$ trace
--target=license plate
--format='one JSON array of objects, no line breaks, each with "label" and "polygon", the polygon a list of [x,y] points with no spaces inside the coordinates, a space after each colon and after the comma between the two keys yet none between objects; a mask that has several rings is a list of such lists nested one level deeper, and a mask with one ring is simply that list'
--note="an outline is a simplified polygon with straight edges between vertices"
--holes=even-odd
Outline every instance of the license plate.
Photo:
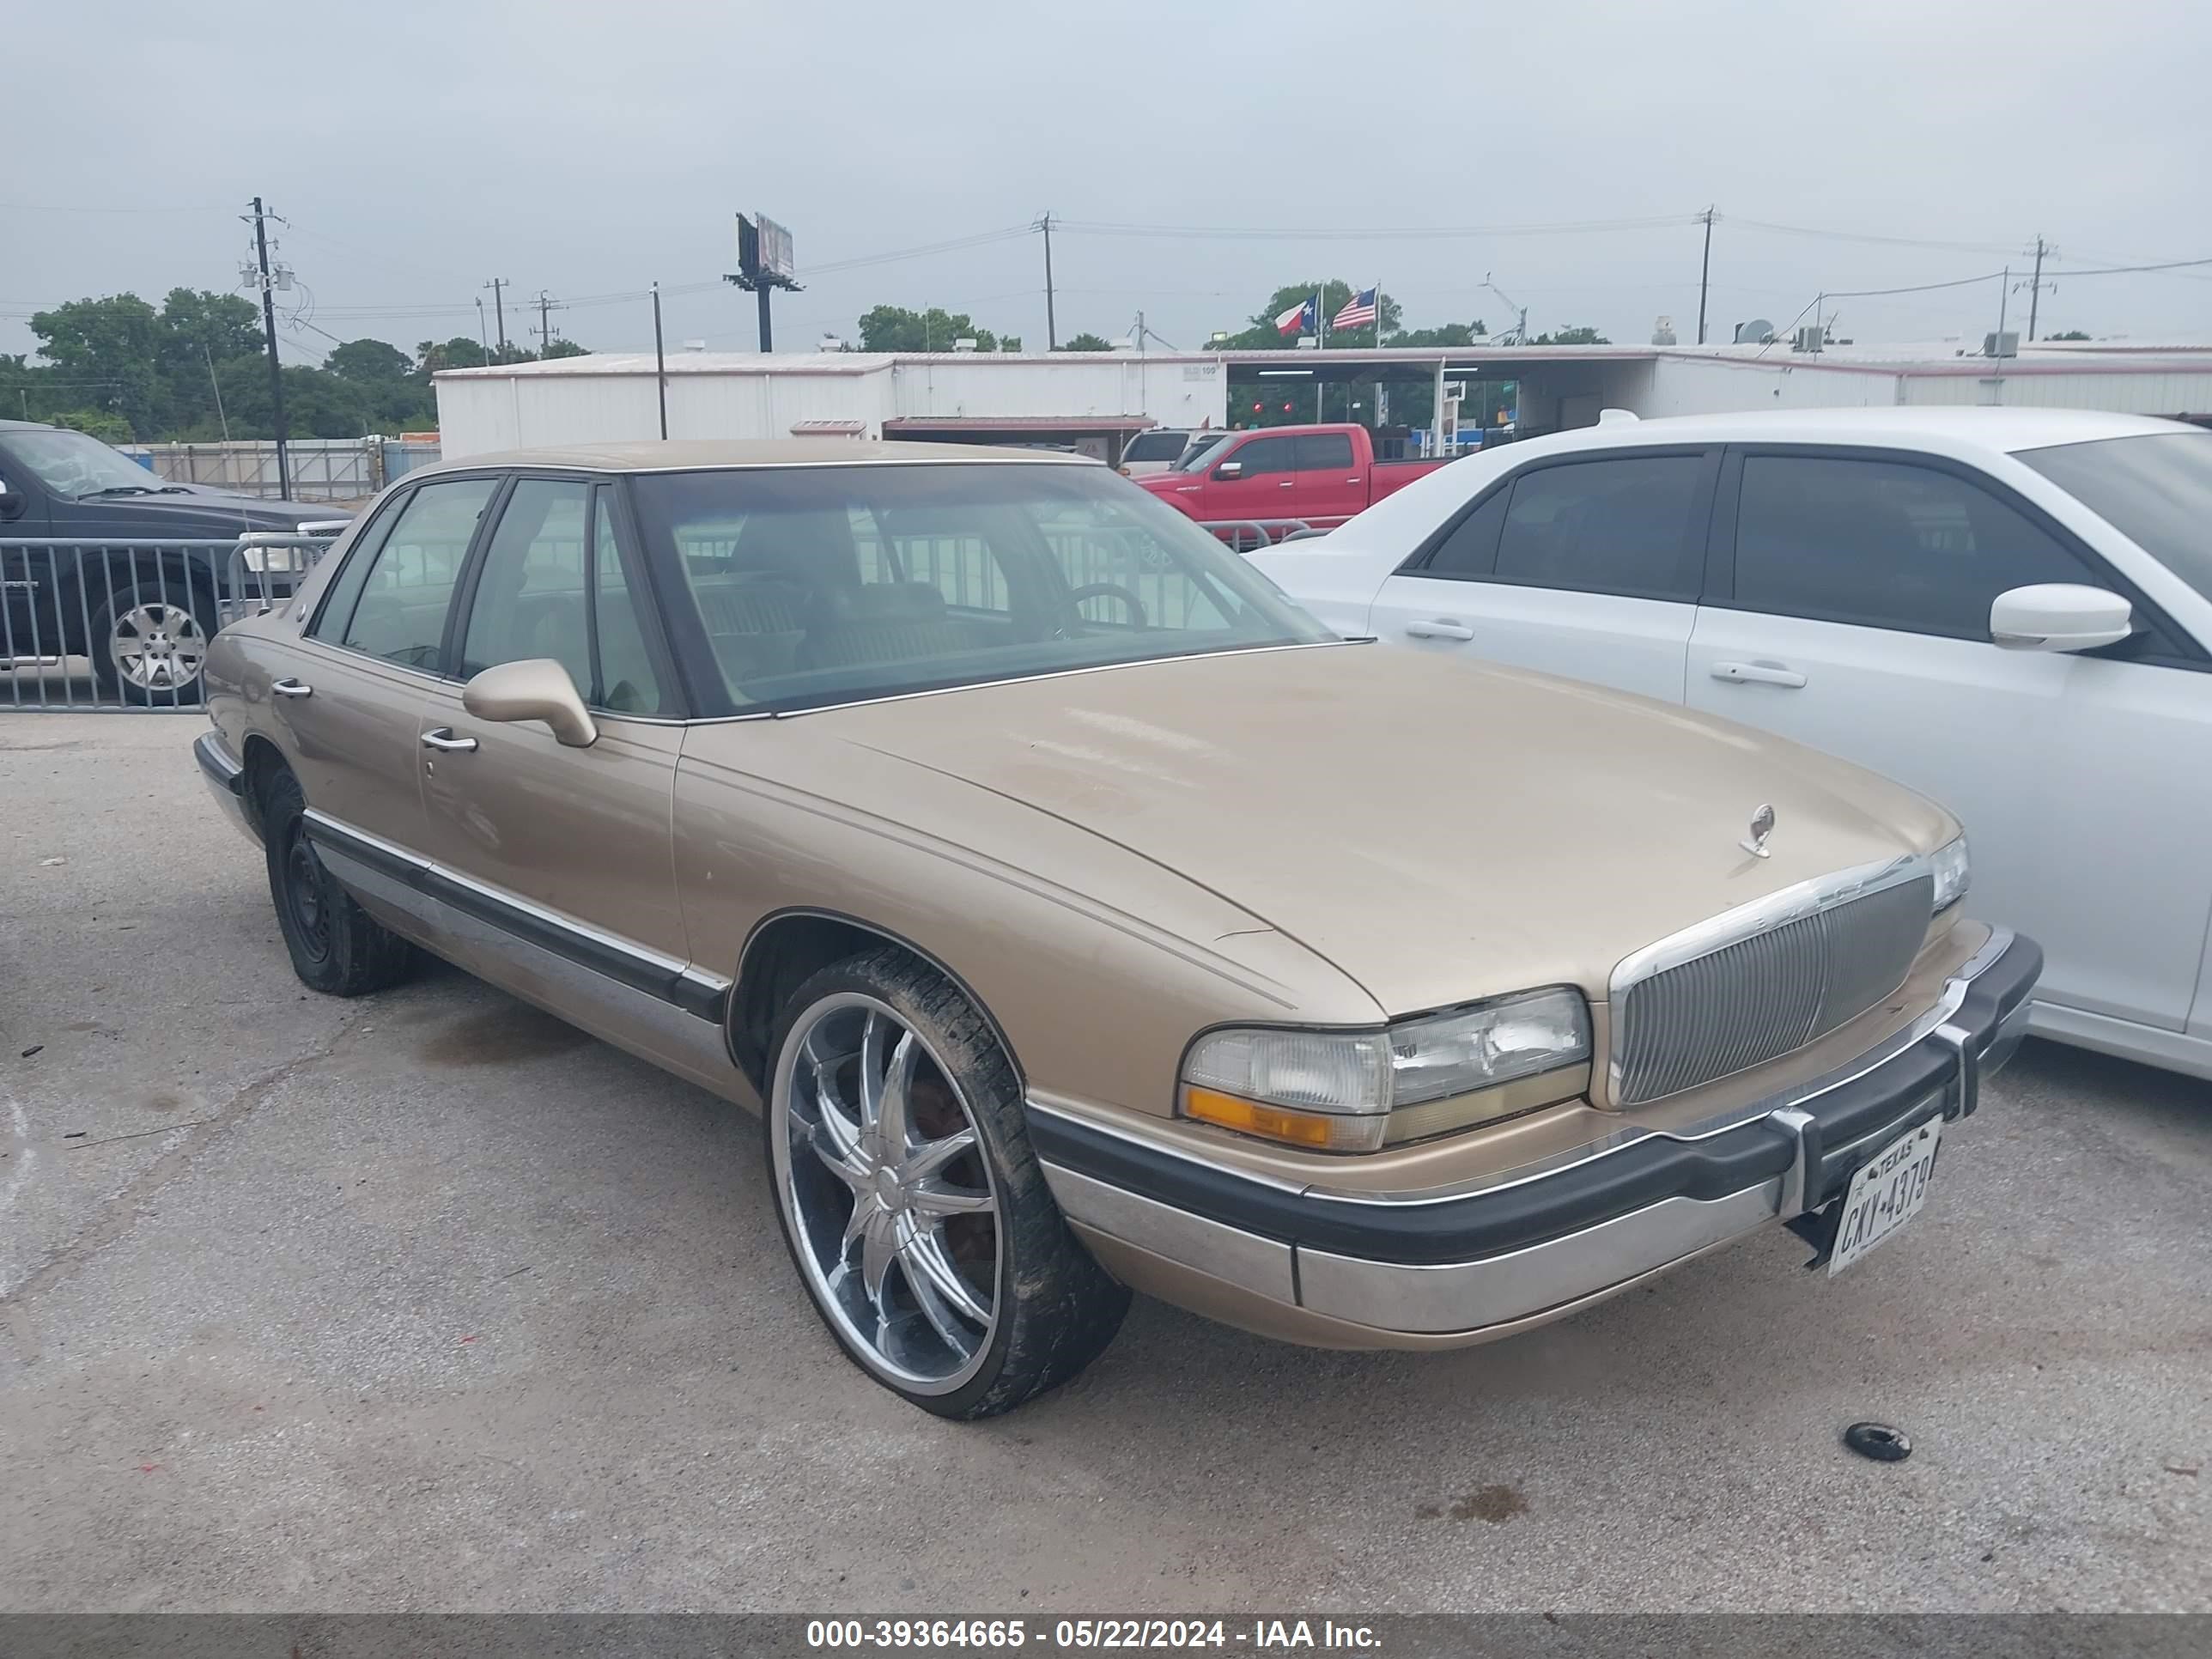
[{"label": "license plate", "polygon": [[1827,1273],[1833,1277],[1886,1241],[1922,1209],[1935,1163],[1942,1129],[1942,1119],[1935,1117],[1898,1137],[1855,1172],[1845,1198]]}]

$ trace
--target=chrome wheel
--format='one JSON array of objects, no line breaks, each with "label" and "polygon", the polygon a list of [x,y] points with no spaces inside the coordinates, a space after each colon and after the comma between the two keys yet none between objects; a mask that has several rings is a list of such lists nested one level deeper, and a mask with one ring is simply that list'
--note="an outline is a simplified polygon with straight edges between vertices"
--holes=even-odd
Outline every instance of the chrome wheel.
[{"label": "chrome wheel", "polygon": [[209,642],[198,622],[189,610],[158,599],[133,605],[118,613],[107,640],[110,656],[120,680],[143,691],[177,690],[195,683],[201,672]]},{"label": "chrome wheel", "polygon": [[778,1055],[769,1103],[773,1169],[800,1267],[816,1298],[854,1354],[884,1379],[919,1395],[950,1394],[974,1376],[989,1352],[998,1324],[1002,1244],[997,1192],[969,1103],[942,1056],[886,1002],[855,991],[826,996],[800,1014]]}]

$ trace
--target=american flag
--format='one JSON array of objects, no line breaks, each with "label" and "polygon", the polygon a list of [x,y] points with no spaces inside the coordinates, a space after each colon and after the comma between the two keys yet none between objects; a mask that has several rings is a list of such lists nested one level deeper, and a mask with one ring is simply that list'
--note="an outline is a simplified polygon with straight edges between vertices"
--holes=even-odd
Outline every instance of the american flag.
[{"label": "american flag", "polygon": [[1375,323],[1376,317],[1378,288],[1371,287],[1354,295],[1344,307],[1332,319],[1331,327],[1336,329]]}]

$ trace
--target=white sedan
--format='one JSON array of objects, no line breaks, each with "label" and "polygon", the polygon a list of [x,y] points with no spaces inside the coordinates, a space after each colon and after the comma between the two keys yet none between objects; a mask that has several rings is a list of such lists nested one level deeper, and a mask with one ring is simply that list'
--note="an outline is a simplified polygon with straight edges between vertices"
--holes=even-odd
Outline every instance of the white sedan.
[{"label": "white sedan", "polygon": [[2212,433],[2179,422],[2077,410],[1899,408],[1750,413],[1639,422],[1630,416],[1468,459],[1418,482],[1323,538],[1259,551],[1251,562],[1337,629],[1422,650],[1460,653],[1619,687],[1785,735],[1889,775],[1951,806],[1971,836],[1978,910],[2038,938],[2048,958],[2030,1029],[2053,1038],[2212,1079]]}]

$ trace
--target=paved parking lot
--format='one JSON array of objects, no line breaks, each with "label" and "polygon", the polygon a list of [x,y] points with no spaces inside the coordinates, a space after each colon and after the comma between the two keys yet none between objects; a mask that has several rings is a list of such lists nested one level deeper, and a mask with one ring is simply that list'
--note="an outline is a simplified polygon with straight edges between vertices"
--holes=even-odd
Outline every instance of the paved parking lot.
[{"label": "paved parking lot", "polygon": [[[206,804],[188,751],[196,717],[0,716],[0,1607],[12,1609],[763,1608],[823,1611],[1820,1607],[2212,1609],[2212,1087],[2034,1043],[1947,1148],[1929,1209],[1894,1242],[1832,1283],[1778,1230],[1559,1327],[1444,1358],[1318,1353],[1278,1346],[1141,1301],[1105,1358],[1073,1387],[991,1425],[942,1424],[880,1392],[840,1358],[805,1301],[776,1234],[752,1119],[451,970],[350,1006],[303,994],[288,970],[258,860]],[[1863,1462],[1837,1445],[1843,1425],[1869,1416],[1903,1425],[1917,1449],[1903,1465]]]}]

